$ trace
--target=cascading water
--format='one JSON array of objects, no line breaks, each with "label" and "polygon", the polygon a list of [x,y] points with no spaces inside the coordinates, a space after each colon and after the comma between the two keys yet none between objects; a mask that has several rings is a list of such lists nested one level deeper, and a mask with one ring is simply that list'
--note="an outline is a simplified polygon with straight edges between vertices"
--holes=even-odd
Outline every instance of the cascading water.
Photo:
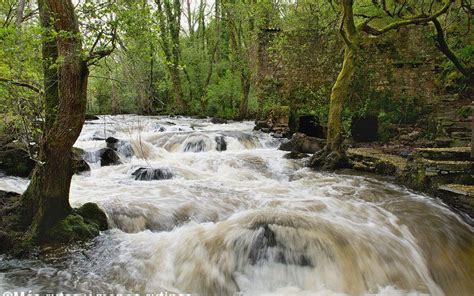
[{"label": "cascading water", "polygon": [[[166,291],[207,295],[259,294],[346,295],[474,295],[474,230],[438,201],[384,181],[358,176],[314,172],[306,168],[301,160],[287,160],[277,148],[279,142],[268,135],[252,131],[253,123],[212,124],[206,120],[184,118],[121,116],[107,116],[98,121],[86,123],[76,146],[86,150],[92,169],[90,173],[74,176],[71,188],[71,202],[74,207],[87,202],[96,202],[107,212],[111,228],[89,244],[43,253],[34,259],[17,260],[4,257],[0,259],[0,291],[73,292],[109,293],[116,292],[157,293]],[[117,150],[121,152],[121,165],[101,167],[95,151],[106,146],[105,139],[112,136],[120,140]],[[27,187],[27,179],[0,177],[0,189],[20,192]]]}]

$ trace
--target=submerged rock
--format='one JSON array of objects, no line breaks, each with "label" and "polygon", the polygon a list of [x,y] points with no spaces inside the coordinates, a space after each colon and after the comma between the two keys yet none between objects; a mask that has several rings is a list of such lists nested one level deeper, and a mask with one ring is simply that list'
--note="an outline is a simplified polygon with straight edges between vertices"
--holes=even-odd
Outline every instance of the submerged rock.
[{"label": "submerged rock", "polygon": [[211,119],[211,123],[216,124],[227,124],[227,120],[226,119],[218,118],[215,117]]},{"label": "submerged rock", "polygon": [[185,152],[201,152],[206,150],[206,144],[204,140],[200,139],[201,140],[191,141],[185,144],[184,151]]},{"label": "submerged rock", "polygon": [[216,144],[217,142],[216,150],[219,151],[225,151],[227,148],[227,143],[224,136],[216,136],[215,138]]},{"label": "submerged rock", "polygon": [[314,138],[301,133],[295,133],[291,139],[291,140],[286,143],[280,144],[279,150],[296,152],[305,153],[310,153],[312,154],[319,151],[323,148],[325,141],[324,139]]},{"label": "submerged rock", "polygon": [[160,168],[156,169],[150,168],[145,168],[141,167],[131,174],[135,176],[135,180],[142,180],[146,181],[157,180],[170,179],[174,176],[173,175],[169,169],[165,168]]},{"label": "submerged rock", "polygon": [[117,152],[110,148],[102,148],[97,152],[99,156],[100,160],[100,165],[103,166],[117,165],[122,164],[122,162]]}]

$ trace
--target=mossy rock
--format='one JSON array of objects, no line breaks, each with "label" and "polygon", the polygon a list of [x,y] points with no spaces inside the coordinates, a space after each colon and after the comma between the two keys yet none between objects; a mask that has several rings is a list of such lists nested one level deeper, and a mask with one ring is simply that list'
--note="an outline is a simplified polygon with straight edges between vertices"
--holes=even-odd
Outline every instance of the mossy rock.
[{"label": "mossy rock", "polygon": [[104,212],[94,203],[86,203],[64,219],[59,222],[46,232],[46,236],[41,241],[49,243],[67,243],[87,240],[93,238],[98,235],[101,230],[106,230],[108,226],[107,223],[107,218]]},{"label": "mossy rock", "polygon": [[75,174],[84,172],[88,171],[92,170],[91,169],[88,163],[84,160],[84,156],[86,153],[83,149],[75,147],[74,148],[73,146],[71,155],[72,159],[73,170]]},{"label": "mossy rock", "polygon": [[16,176],[21,177],[28,177],[33,169],[35,165],[35,161],[31,159],[27,151],[14,143],[8,143],[0,148],[0,170],[2,170],[8,175]]},{"label": "mossy rock", "polygon": [[97,204],[93,203],[86,203],[76,210],[76,214],[77,213],[82,216],[85,221],[92,224],[96,224],[101,231],[109,229],[108,228],[108,226],[107,217],[103,210],[100,209]]},{"label": "mossy rock", "polygon": [[98,235],[100,230],[97,224],[91,224],[86,222],[83,217],[78,214],[74,213],[69,215],[46,232],[46,235],[42,241],[49,243],[68,243],[76,241],[81,241],[85,240],[90,239]]}]

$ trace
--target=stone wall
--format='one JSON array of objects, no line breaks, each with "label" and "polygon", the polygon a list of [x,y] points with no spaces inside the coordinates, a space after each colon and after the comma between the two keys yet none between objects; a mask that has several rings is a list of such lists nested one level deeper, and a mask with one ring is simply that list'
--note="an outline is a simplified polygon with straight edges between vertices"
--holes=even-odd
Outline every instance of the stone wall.
[{"label": "stone wall", "polygon": [[[471,101],[472,97],[460,97],[456,94],[450,94],[443,84],[442,69],[441,64],[447,61],[435,46],[429,26],[403,27],[395,32],[375,38],[366,38],[363,53],[364,66],[357,74],[353,98],[346,104],[356,115],[363,109],[366,114],[378,116],[382,113],[399,112],[391,117],[402,119],[397,124],[398,133],[404,129],[403,124],[427,131],[433,139],[439,138],[428,145],[447,146],[462,146],[469,143],[469,116],[461,118],[459,114]],[[311,110],[320,110],[321,118],[324,122],[331,88],[342,65],[342,51],[343,45],[339,39],[331,40],[315,31],[301,31],[265,30],[260,33],[258,43],[258,56],[256,66],[257,92],[261,105],[277,103],[291,107],[292,112],[301,113]],[[455,139],[450,142],[445,139]],[[407,134],[413,131],[408,129]]]}]

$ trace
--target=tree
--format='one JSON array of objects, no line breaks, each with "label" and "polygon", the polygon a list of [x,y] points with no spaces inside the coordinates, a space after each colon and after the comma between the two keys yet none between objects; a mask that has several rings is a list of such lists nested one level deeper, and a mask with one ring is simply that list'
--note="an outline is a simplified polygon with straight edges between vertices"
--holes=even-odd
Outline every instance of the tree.
[{"label": "tree", "polygon": [[[340,34],[344,42],[344,58],[342,67],[331,91],[327,138],[327,144],[325,148],[314,156],[311,162],[311,166],[318,168],[332,169],[347,166],[348,162],[342,144],[342,113],[345,101],[347,101],[352,94],[351,89],[354,79],[356,79],[355,74],[360,64],[360,52],[363,47],[364,39],[368,36],[379,36],[395,30],[405,26],[414,25],[420,25],[435,21],[440,16],[446,13],[454,0],[444,0],[441,7],[433,11],[432,9],[437,6],[437,0],[433,0],[423,4],[419,7],[409,1],[399,4],[395,0],[389,8],[387,1],[383,0],[370,2],[375,6],[375,14],[369,16],[361,14],[354,14],[354,0],[340,0],[338,4],[341,16],[340,29]],[[384,23],[389,22],[380,28],[378,28],[370,24],[372,21],[381,19]],[[355,17],[358,15],[365,19],[361,24],[356,26]],[[383,16],[377,13],[383,11]]]},{"label": "tree", "polygon": [[39,160],[33,172],[30,184],[22,197],[20,209],[23,225],[29,225],[28,234],[35,243],[52,227],[71,213],[72,209],[69,203],[69,192],[71,180],[73,174],[72,153],[72,148],[81,131],[85,118],[88,74],[89,74],[88,63],[107,55],[110,51],[93,52],[87,57],[83,57],[83,48],[77,18],[71,0],[38,0],[41,26],[45,29],[42,54],[44,79],[44,97],[46,113],[46,123],[40,145]]},{"label": "tree", "polygon": [[181,51],[179,38],[180,34],[181,5],[179,0],[155,0],[158,10],[158,15],[160,27],[161,46],[165,56],[172,84],[176,106],[176,111],[179,113],[187,113],[189,108],[188,104],[185,100],[182,88],[180,73],[180,61]]}]

